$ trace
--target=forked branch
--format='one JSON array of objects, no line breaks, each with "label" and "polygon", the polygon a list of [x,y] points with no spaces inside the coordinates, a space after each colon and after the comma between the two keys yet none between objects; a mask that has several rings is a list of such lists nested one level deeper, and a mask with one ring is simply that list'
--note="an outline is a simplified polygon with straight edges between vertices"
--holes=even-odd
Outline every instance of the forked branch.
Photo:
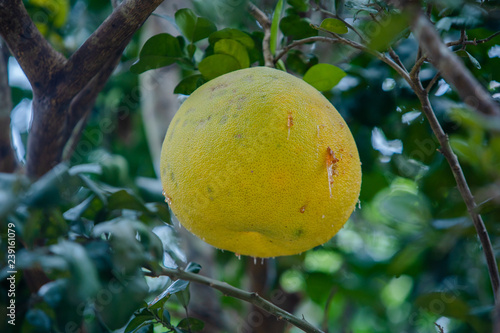
[{"label": "forked branch", "polygon": [[250,13],[259,23],[262,27],[264,31],[263,43],[262,43],[264,62],[265,60],[265,66],[270,67],[274,67],[275,62],[273,62],[273,56],[270,48],[271,30],[271,22],[264,12],[263,12],[256,6],[249,1],[248,8]]}]

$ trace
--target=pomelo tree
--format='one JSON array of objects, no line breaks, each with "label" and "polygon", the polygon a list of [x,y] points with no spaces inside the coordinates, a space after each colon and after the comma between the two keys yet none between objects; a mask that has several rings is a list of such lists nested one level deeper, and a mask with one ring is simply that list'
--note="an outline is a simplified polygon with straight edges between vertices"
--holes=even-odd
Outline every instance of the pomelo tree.
[{"label": "pomelo tree", "polygon": [[[318,1],[312,0],[181,2],[129,0],[105,2],[93,0],[0,0],[0,127],[0,210],[2,258],[2,332],[161,332],[280,332],[284,331],[427,332],[486,332],[499,330],[497,250],[499,242],[497,223],[500,207],[500,109],[499,105],[500,7],[494,1]],[[255,66],[273,67],[298,76],[324,94],[344,117],[357,143],[363,171],[360,205],[343,229],[328,243],[299,255],[262,260],[216,251],[179,228],[163,197],[158,171],[161,140],[179,101],[210,80],[232,71]]]}]

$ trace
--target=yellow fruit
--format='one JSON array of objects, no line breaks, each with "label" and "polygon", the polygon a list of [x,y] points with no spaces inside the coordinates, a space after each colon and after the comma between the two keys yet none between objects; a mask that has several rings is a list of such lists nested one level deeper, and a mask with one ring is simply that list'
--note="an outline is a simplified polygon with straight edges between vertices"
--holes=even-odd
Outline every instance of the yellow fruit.
[{"label": "yellow fruit", "polygon": [[284,72],[264,67],[255,67],[232,72],[213,79],[196,90],[182,105],[173,119],[163,143],[161,158],[161,177],[165,197],[172,210],[184,227],[213,246],[240,254],[258,257],[271,257],[296,254],[326,242],[342,227],[352,212],[358,199],[361,181],[361,168],[357,149],[350,131],[341,116],[323,95],[302,80]]}]

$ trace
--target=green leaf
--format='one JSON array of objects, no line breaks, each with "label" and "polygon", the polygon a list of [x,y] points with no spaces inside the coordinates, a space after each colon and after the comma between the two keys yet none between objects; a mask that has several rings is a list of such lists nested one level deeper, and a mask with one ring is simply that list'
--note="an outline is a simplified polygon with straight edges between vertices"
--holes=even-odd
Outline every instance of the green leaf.
[{"label": "green leaf", "polygon": [[480,154],[478,154],[482,147],[478,146],[473,146],[468,141],[457,135],[451,135],[449,141],[451,146],[460,159],[472,165],[478,165],[480,162]]},{"label": "green leaf", "polygon": [[166,223],[171,223],[171,217],[170,212],[167,205],[165,203],[159,202],[154,202],[150,203],[146,203],[145,205],[149,211],[153,214],[154,214],[161,220]]},{"label": "green leaf", "polygon": [[422,295],[421,295],[416,299],[415,303],[422,308],[429,312],[439,314],[437,315],[448,317],[460,319],[466,319],[469,313],[469,307],[463,300],[459,299],[456,293],[450,292],[434,292]]},{"label": "green leaf", "polygon": [[187,47],[188,54],[189,58],[192,58],[193,57],[195,53],[197,48],[196,45],[192,44],[188,44]]},{"label": "green leaf", "polygon": [[210,80],[221,75],[240,69],[239,63],[234,57],[224,54],[215,54],[205,58],[200,62],[198,66],[201,73],[206,80]]},{"label": "green leaf", "polygon": [[65,212],[63,214],[64,219],[71,221],[77,221],[81,216],[90,206],[95,196],[91,195],[79,204],[77,206],[73,207]]},{"label": "green leaf", "polygon": [[217,30],[216,26],[212,22],[205,18],[196,16],[192,10],[188,8],[184,8],[179,10],[175,14],[175,21],[182,33],[189,41],[193,43],[208,37],[211,34]]},{"label": "green leaf", "polygon": [[225,54],[231,56],[237,60],[241,68],[248,68],[250,64],[249,57],[248,53],[245,47],[239,42],[235,40],[231,39],[221,39],[216,42],[214,46],[214,54]]},{"label": "green leaf", "polygon": [[472,56],[469,52],[466,52],[469,59],[472,63],[477,69],[481,69],[481,65],[477,59]]},{"label": "green leaf", "polygon": [[197,274],[201,269],[202,268],[201,265],[198,264],[193,262],[189,262],[186,268],[185,269],[186,272],[189,272]]},{"label": "green leaf", "polygon": [[367,6],[363,4],[361,4],[356,1],[348,1],[345,3],[345,7],[348,8],[355,10],[361,11],[365,11],[371,13],[376,14],[379,12],[373,7]]},{"label": "green leaf", "polygon": [[383,21],[379,27],[379,29],[374,30],[371,35],[371,39],[369,45],[370,48],[380,51],[385,51],[403,34],[408,30],[408,16],[401,14],[393,14]]},{"label": "green leaf", "polygon": [[62,279],[58,279],[54,281],[51,281],[42,286],[38,292],[39,296],[43,298],[43,300],[53,308],[57,307],[65,297],[68,292],[68,288],[69,280],[64,278]]},{"label": "green leaf", "polygon": [[346,73],[341,69],[333,65],[329,64],[318,64],[311,67],[305,74],[303,78],[305,81],[320,91],[324,91],[329,90],[339,83],[342,78],[346,76]]},{"label": "green leaf", "polygon": [[39,180],[32,184],[24,200],[24,201],[28,206],[39,207],[46,207],[60,203],[61,198],[61,194],[71,178],[68,173],[69,167],[64,163],[63,163],[56,166],[39,179]]},{"label": "green leaf", "polygon": [[285,64],[282,59],[279,59],[276,63],[276,68],[278,69],[286,72],[286,68]]},{"label": "green leaf", "polygon": [[223,39],[232,39],[237,41],[244,45],[248,49],[254,48],[255,44],[252,38],[247,34],[237,29],[227,28],[220,30],[213,33],[209,36],[209,40],[210,44],[215,44],[218,40]]},{"label": "green leaf", "polygon": [[303,76],[308,69],[314,65],[318,64],[318,58],[313,54],[304,54],[299,50],[290,50],[286,58],[286,65],[288,69]]},{"label": "green leaf", "polygon": [[189,95],[206,82],[203,78],[203,76],[199,74],[189,76],[180,81],[174,90],[174,94],[178,94]]},{"label": "green leaf", "polygon": [[204,326],[204,322],[199,319],[190,317],[186,318],[184,318],[178,323],[177,328],[185,329],[194,332],[199,332],[203,330]]},{"label": "green leaf", "polygon": [[190,300],[190,296],[189,283],[188,286],[184,289],[180,291],[175,293],[175,295],[177,298],[180,304],[186,309],[189,304]]},{"label": "green leaf", "polygon": [[139,60],[131,66],[130,70],[134,73],[139,74],[151,69],[154,69],[170,65],[183,56],[182,49],[178,39],[167,33],[163,33],[154,36],[147,40],[140,52]]},{"label": "green leaf", "polygon": [[49,316],[45,312],[40,309],[31,309],[29,310],[28,310],[25,316],[25,321],[34,327],[33,333],[34,332],[50,332],[51,330],[51,320]]},{"label": "green leaf", "polygon": [[108,204],[107,208],[110,210],[121,209],[125,209],[134,210],[146,213],[150,212],[145,206],[143,202],[137,197],[133,193],[129,193],[127,190],[123,189],[118,191],[111,194],[108,198]]},{"label": "green leaf", "polygon": [[113,250],[113,260],[115,267],[127,272],[132,272],[145,263],[148,259],[143,246],[136,237],[138,233],[142,234],[147,232],[151,232],[144,224],[138,221],[122,218],[118,218],[113,220],[97,224],[93,229],[92,233],[96,237],[106,234],[110,234],[110,239],[109,241]]},{"label": "green leaf", "polygon": [[74,166],[69,169],[69,174],[72,175],[82,174],[83,173],[88,174],[92,174],[101,175],[103,171],[101,165],[94,163],[89,163],[87,164],[82,164],[76,165]]},{"label": "green leaf", "polygon": [[69,268],[71,278],[71,282],[77,292],[80,299],[87,299],[94,296],[101,288],[96,267],[88,255],[84,247],[77,243],[63,240],[54,245],[50,246],[50,251],[66,260]]},{"label": "green leaf", "polygon": [[469,3],[463,5],[459,15],[455,16],[448,16],[441,19],[436,23],[436,29],[443,31],[448,31],[453,28],[454,29],[472,29],[478,27],[482,22],[485,15],[484,9],[479,6],[475,4],[467,4]]},{"label": "green leaf", "polygon": [[300,16],[294,14],[294,15],[285,16],[285,17],[281,19],[279,26],[284,35],[290,37],[295,40],[303,39],[308,37],[317,36],[319,31],[311,27],[309,20],[305,18],[301,18]]},{"label": "green leaf", "polygon": [[300,12],[307,12],[309,9],[309,1],[303,0],[287,0],[287,3],[294,8],[295,11]]},{"label": "green leaf", "polygon": [[344,34],[348,32],[348,29],[344,22],[340,20],[333,18],[327,18],[322,21],[320,27],[331,32],[339,34]]},{"label": "green leaf", "polygon": [[165,291],[166,293],[173,294],[177,293],[186,289],[189,285],[189,281],[181,280],[177,280],[171,284]]},{"label": "green leaf", "polygon": [[280,20],[283,7],[283,0],[279,0],[276,5],[272,18],[270,41],[269,40],[270,46],[270,50],[273,55],[274,55],[276,50],[277,44],[277,37],[279,30],[279,22]]},{"label": "green leaf", "polygon": [[148,302],[148,308],[151,310],[156,310],[162,308],[163,308],[165,302],[170,298],[171,294],[168,290],[163,291],[160,295],[156,296],[149,304]]}]

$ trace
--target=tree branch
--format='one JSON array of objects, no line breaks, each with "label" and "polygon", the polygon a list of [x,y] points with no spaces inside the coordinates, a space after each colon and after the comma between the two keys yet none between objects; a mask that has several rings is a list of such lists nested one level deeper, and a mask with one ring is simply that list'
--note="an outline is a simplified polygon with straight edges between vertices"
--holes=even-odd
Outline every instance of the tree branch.
[{"label": "tree branch", "polygon": [[341,42],[337,39],[332,38],[328,37],[318,36],[313,36],[315,37],[310,37],[298,40],[295,41],[286,46],[276,55],[274,59],[274,63],[275,63],[285,55],[291,49],[301,45],[309,43],[318,41],[321,42],[327,42],[333,44],[339,43]]},{"label": "tree branch", "polygon": [[98,74],[86,85],[84,89],[77,94],[70,104],[67,121],[65,136],[66,145],[62,156],[62,160],[68,160],[73,153],[79,140],[85,124],[99,93],[105,86],[109,78],[119,63],[123,49],[119,49]]},{"label": "tree branch", "polygon": [[500,35],[500,31],[494,33],[488,37],[483,39],[477,40],[476,39],[472,40],[460,40],[462,39],[455,41],[446,43],[446,46],[451,47],[449,46],[468,45],[476,45],[485,43],[489,41],[495,37],[499,35]]},{"label": "tree branch", "polygon": [[[426,60],[425,56],[419,57],[410,74],[403,68],[395,62],[383,54],[356,42],[343,38],[336,34],[331,34],[336,38],[330,38],[339,43],[345,44],[373,55],[393,68],[411,86],[422,105],[423,111],[427,118],[433,131],[441,146],[441,152],[447,160],[457,184],[460,193],[467,207],[468,212],[472,219],[483,249],[486,260],[495,299],[497,299],[497,293],[500,286],[500,277],[490,239],[482,218],[479,214],[472,194],[466,180],[457,157],[454,153],[449,143],[448,137],[444,132],[438,121],[428,98],[428,92],[423,88],[420,80],[418,74],[421,64]],[[460,61],[461,67],[454,70],[458,73],[463,70],[468,74],[456,74],[456,78],[469,77],[469,82],[476,90],[478,86],[483,89],[475,79]],[[433,41],[433,45],[440,43],[452,56],[456,56],[444,46],[439,38],[439,41]],[[460,95],[467,95],[462,91],[463,85],[458,85],[457,89]],[[290,47],[293,43],[283,49],[279,54],[281,56],[292,47]],[[491,100],[491,96],[484,91],[487,96],[483,96],[485,103]],[[295,42],[294,46],[304,44],[306,40],[300,40]],[[334,42],[326,39],[319,39],[316,41],[325,41]],[[438,36],[427,31],[427,34]],[[438,80],[436,76],[432,81]]]},{"label": "tree branch", "polygon": [[436,116],[429,100],[427,91],[423,88],[420,80],[414,77],[412,87],[421,103],[423,112],[426,116],[433,131],[441,146],[440,151],[446,159],[451,169],[461,195],[467,207],[468,212],[471,217],[482,246],[486,260],[494,295],[496,301],[498,292],[500,285],[500,277],[495,257],[489,235],[482,219],[478,212],[477,206],[466,180],[457,157],[450,145],[448,137],[442,128]]},{"label": "tree branch", "polygon": [[33,88],[34,93],[33,106],[33,120],[28,143],[27,174],[33,178],[39,177],[61,161],[68,134],[74,132],[74,127],[90,108],[96,97],[116,65],[118,59],[135,32],[152,12],[163,0],[124,0],[101,25],[68,60],[50,46],[37,29],[25,9],[21,0],[0,0],[0,33],[25,72]]},{"label": "tree branch", "polygon": [[267,16],[260,9],[250,2],[248,4],[248,9],[250,13],[259,23],[262,27],[264,31],[264,35],[262,47],[263,49],[263,53],[265,64],[265,66],[270,67],[274,67],[275,62],[273,60],[273,56],[270,49],[271,27],[271,22]]},{"label": "tree branch", "polygon": [[65,84],[59,86],[58,94],[73,97],[84,88],[91,79],[98,74],[114,55],[117,49],[124,49],[131,39],[133,35],[142,25],[149,16],[164,0],[124,0],[101,25],[70,58],[61,75],[64,80]]},{"label": "tree branch", "polygon": [[454,86],[463,101],[479,112],[489,115],[500,116],[500,107],[485,89],[474,77],[459,58],[450,50],[446,46],[441,40],[430,21],[425,15],[419,11],[412,24],[412,30],[415,34],[420,42],[422,48],[433,65],[440,71],[443,78],[449,83]]},{"label": "tree branch", "polygon": [[64,64],[65,60],[64,56],[54,50],[50,44],[44,39],[29,16],[21,0],[0,0],[0,34],[4,39],[14,57],[15,57],[25,73],[32,86],[34,92],[39,94],[45,91],[49,82],[49,78],[60,70]]},{"label": "tree branch", "polygon": [[280,320],[283,320],[299,328],[305,332],[322,333],[322,331],[312,325],[304,319],[300,319],[263,298],[254,292],[249,292],[242,290],[223,282],[200,275],[187,272],[182,270],[162,267],[160,271],[152,272],[148,275],[155,277],[162,276],[168,276],[174,279],[179,279],[199,283],[220,291],[226,296],[230,296],[250,303],[273,315]]},{"label": "tree branch", "polygon": [[5,48],[2,40],[0,38],[0,101],[2,101],[0,104],[0,172],[5,172],[10,173],[16,170],[17,164],[16,156],[15,156],[11,141],[10,116],[12,108],[11,91],[8,82],[8,72],[7,70],[8,52]]},{"label": "tree branch", "polygon": [[358,35],[361,41],[361,42],[365,43],[367,41],[366,40],[360,32],[359,30],[358,30],[353,26],[344,20],[340,15],[336,14],[333,13],[320,7],[320,6],[318,3],[316,9],[328,16],[332,18],[334,18],[341,21],[342,22],[350,29],[356,34]]}]

